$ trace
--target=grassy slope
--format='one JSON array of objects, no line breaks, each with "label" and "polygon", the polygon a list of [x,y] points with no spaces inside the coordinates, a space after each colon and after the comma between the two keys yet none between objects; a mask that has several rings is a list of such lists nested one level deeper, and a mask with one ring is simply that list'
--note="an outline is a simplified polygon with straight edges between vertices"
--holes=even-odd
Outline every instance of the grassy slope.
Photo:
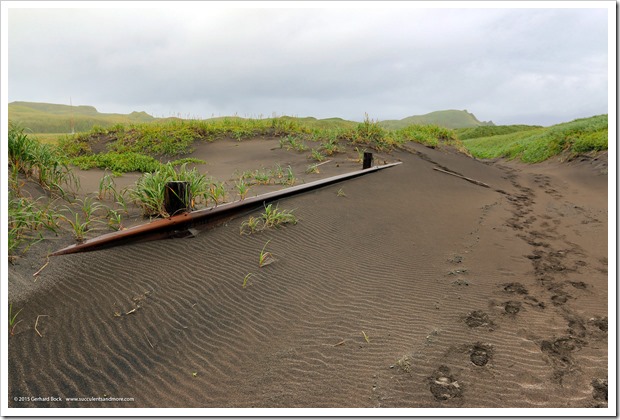
[{"label": "grassy slope", "polygon": [[507,134],[467,139],[463,140],[466,147],[475,158],[488,159],[501,157],[511,159],[517,158],[524,162],[531,163],[541,162],[562,153],[573,155],[595,151],[606,150],[608,146],[608,120],[607,115],[600,115],[587,118],[579,119],[545,128],[532,128]]},{"label": "grassy slope", "polygon": [[432,112],[428,114],[408,117],[401,120],[386,120],[379,123],[382,127],[389,129],[399,129],[414,124],[431,124],[452,129],[470,127],[476,127],[486,125],[493,125],[492,122],[481,122],[472,114],[464,110],[445,110]]},{"label": "grassy slope", "polygon": [[43,103],[23,102],[11,102],[8,107],[9,120],[16,123],[34,133],[70,133],[72,118],[74,125],[74,131],[81,132],[91,130],[94,126],[107,127],[122,124],[154,121],[155,118],[143,112],[134,112],[130,114],[115,114],[101,113],[91,106],[73,106]]}]

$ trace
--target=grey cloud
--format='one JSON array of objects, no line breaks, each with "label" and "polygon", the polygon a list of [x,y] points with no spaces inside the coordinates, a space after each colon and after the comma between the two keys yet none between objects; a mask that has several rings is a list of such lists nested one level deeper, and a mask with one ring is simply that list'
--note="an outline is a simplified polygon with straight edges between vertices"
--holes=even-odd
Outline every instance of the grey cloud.
[{"label": "grey cloud", "polygon": [[504,123],[528,123],[520,118],[536,119],[551,124],[572,118],[607,112],[607,11],[590,9],[351,9],[217,9],[202,7],[194,9],[33,9],[9,10],[9,100],[28,100],[66,103],[69,96],[111,113],[143,110],[156,114],[178,114],[208,117],[213,114],[268,115],[273,112],[323,118],[335,116],[360,120],[366,112],[378,119],[391,119],[443,109],[468,109],[481,119]]}]

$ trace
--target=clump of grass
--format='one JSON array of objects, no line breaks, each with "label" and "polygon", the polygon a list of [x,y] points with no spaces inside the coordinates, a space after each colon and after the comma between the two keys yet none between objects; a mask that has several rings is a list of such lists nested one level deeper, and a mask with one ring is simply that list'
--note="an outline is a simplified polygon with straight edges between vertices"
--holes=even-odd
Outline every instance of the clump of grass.
[{"label": "clump of grass", "polygon": [[224,187],[218,183],[213,183],[209,186],[206,176],[198,172],[195,168],[188,170],[185,163],[177,170],[170,162],[154,172],[143,174],[136,183],[136,186],[130,190],[130,197],[142,210],[144,216],[168,217],[169,216],[164,207],[165,191],[166,184],[171,181],[184,181],[188,182],[189,188],[189,194],[192,198],[194,204],[198,204],[201,200],[206,203],[207,197],[211,197],[217,204],[219,200],[223,199]]},{"label": "clump of grass", "polygon": [[13,170],[14,175],[21,173],[27,178],[31,179],[47,190],[66,197],[65,187],[78,188],[79,182],[68,166],[64,162],[64,157],[57,147],[49,144],[43,144],[34,138],[30,137],[25,133],[25,129],[15,124],[10,123],[8,134],[8,155],[9,165]]},{"label": "clump of grass", "polygon": [[281,184],[288,185],[294,185],[296,181],[296,178],[290,165],[289,165],[286,170],[283,180],[282,179]]},{"label": "clump of grass", "polygon": [[320,150],[312,149],[311,153],[310,158],[317,161],[317,162],[321,162],[325,160],[325,156]]},{"label": "clump of grass", "polygon": [[240,178],[235,184],[235,186],[240,197],[240,200],[244,200],[249,190],[249,185],[245,182],[243,178]]},{"label": "clump of grass", "polygon": [[251,234],[261,231],[263,228],[262,219],[251,216],[248,220],[243,222],[240,227],[240,233],[242,234],[246,233]]},{"label": "clump of grass", "polygon": [[308,150],[308,148],[303,140],[293,135],[288,135],[279,139],[280,148],[284,148],[287,150],[294,150],[299,152],[303,152]]},{"label": "clump of grass", "polygon": [[225,202],[226,193],[226,189],[224,183],[217,181],[212,181],[208,188],[208,195],[212,199],[216,206],[221,203]]},{"label": "clump of grass", "polygon": [[269,228],[278,228],[285,224],[297,224],[297,219],[292,210],[279,210],[277,206],[274,207],[272,203],[266,206],[264,211],[259,218],[252,216],[241,224],[240,229],[240,234],[253,234]]},{"label": "clump of grass", "polygon": [[279,210],[277,204],[274,208],[273,204],[268,204],[270,205],[265,206],[265,210],[262,215],[263,222],[264,228],[277,228],[285,224],[296,224],[297,220],[296,216],[292,212],[294,210]]},{"label": "clump of grass", "polygon": [[9,190],[8,209],[8,250],[9,260],[12,261],[17,257],[18,252],[25,252],[34,244],[44,239],[40,229],[45,229],[53,232],[57,232],[58,226],[59,214],[53,209],[50,203],[46,204],[42,204],[43,197],[33,201],[25,197],[17,197],[13,190]]},{"label": "clump of grass", "polygon": [[62,219],[68,223],[72,230],[74,237],[77,242],[84,242],[86,232],[88,232],[90,228],[91,220],[87,219],[83,221],[79,213],[73,214],[73,218],[69,216],[61,216]]}]

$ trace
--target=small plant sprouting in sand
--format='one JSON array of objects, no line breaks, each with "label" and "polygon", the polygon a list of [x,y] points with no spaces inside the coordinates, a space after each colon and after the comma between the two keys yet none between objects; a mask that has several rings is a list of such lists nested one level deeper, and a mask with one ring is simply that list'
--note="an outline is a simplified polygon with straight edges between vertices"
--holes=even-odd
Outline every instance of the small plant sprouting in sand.
[{"label": "small plant sprouting in sand", "polygon": [[368,335],[363,331],[361,331],[364,338],[367,343],[370,343],[370,340]]},{"label": "small plant sprouting in sand", "polygon": [[240,197],[240,200],[244,200],[249,190],[249,185],[245,182],[243,178],[240,178],[235,184],[235,186]]},{"label": "small plant sprouting in sand", "polygon": [[116,187],[115,182],[111,174],[106,174],[101,178],[99,185],[98,200],[104,200],[108,195],[115,198],[116,192]]},{"label": "small plant sprouting in sand", "polygon": [[319,150],[313,149],[312,149],[310,157],[315,160],[319,162],[322,162],[324,159],[325,161],[325,157]]},{"label": "small plant sprouting in sand", "polygon": [[9,307],[8,319],[9,325],[9,332],[12,337],[13,337],[16,326],[21,320],[17,321],[17,317],[22,310],[23,308],[19,310],[14,314],[12,312],[12,304],[10,304]]},{"label": "small plant sprouting in sand", "polygon": [[321,144],[321,147],[324,152],[327,156],[332,156],[332,155],[341,151],[341,149],[336,139],[331,139]]},{"label": "small plant sprouting in sand", "polygon": [[79,199],[76,201],[82,204],[80,208],[82,212],[87,220],[91,220],[97,211],[104,208],[102,204],[94,202],[94,200],[90,197],[86,197],[83,199]]},{"label": "small plant sprouting in sand", "polygon": [[357,147],[354,148],[356,149],[354,149],[357,154],[357,159],[354,161],[357,163],[362,163],[364,158],[364,154],[367,150],[364,148],[365,149],[361,149]]},{"label": "small plant sprouting in sand", "polygon": [[263,247],[260,253],[259,258],[259,267],[263,268],[262,267],[272,263],[275,262],[275,258],[274,258],[272,253],[265,250],[270,241],[271,240],[268,240]]},{"label": "small plant sprouting in sand", "polygon": [[226,192],[224,184],[221,182],[216,181],[211,183],[209,187],[209,191],[208,193],[210,198],[214,201],[216,206],[224,201]]},{"label": "small plant sprouting in sand", "polygon": [[245,288],[249,285],[251,285],[251,282],[249,280],[253,273],[249,273],[244,277],[242,287]]},{"label": "small plant sprouting in sand", "polygon": [[263,222],[265,228],[276,227],[277,229],[280,225],[289,223],[296,224],[298,219],[292,213],[293,210],[278,210],[277,205],[274,209],[273,204],[269,204],[269,205],[265,207],[265,211],[262,215]]},{"label": "small plant sprouting in sand", "polygon": [[292,135],[288,135],[288,136],[281,138],[279,142],[280,148],[284,148],[287,150],[291,150],[291,149],[296,151],[301,152],[308,150],[308,149],[304,142]]},{"label": "small plant sprouting in sand", "polygon": [[319,174],[319,167],[318,169],[319,164],[312,164],[307,167],[306,172],[308,174]]},{"label": "small plant sprouting in sand", "polygon": [[283,184],[288,185],[294,185],[296,181],[296,179],[295,177],[292,169],[291,166],[288,166],[286,170],[285,178],[284,179]]},{"label": "small plant sprouting in sand", "polygon": [[253,177],[255,181],[258,185],[267,185],[270,183],[271,175],[270,173],[264,170],[257,170],[253,173]]},{"label": "small plant sprouting in sand", "polygon": [[109,209],[108,212],[107,219],[108,217],[108,225],[114,230],[121,231],[119,230],[124,230],[124,228],[122,224],[122,218],[120,213],[113,209]]},{"label": "small plant sprouting in sand", "polygon": [[254,217],[255,216],[250,216],[250,218],[242,223],[240,229],[240,234],[245,234],[243,233],[251,234],[255,233],[261,230],[262,230],[262,219]]},{"label": "small plant sprouting in sand", "polygon": [[344,189],[340,188],[337,193],[337,196],[340,197],[346,197],[346,195],[343,190]]},{"label": "small plant sprouting in sand", "polygon": [[89,230],[90,220],[82,221],[80,217],[79,213],[75,213],[75,220],[66,216],[59,216],[64,220],[70,225],[73,231],[73,235],[77,242],[83,242],[86,232]]}]

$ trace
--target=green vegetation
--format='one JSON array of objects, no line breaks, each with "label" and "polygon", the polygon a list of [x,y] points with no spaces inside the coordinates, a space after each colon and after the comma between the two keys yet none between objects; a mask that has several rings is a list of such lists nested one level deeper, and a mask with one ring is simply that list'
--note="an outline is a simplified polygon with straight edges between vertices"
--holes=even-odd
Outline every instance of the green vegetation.
[{"label": "green vegetation", "polygon": [[465,145],[475,158],[488,159],[501,157],[511,159],[519,159],[524,162],[531,163],[541,162],[559,154],[566,154],[568,158],[587,152],[606,150],[608,146],[608,115],[599,115],[594,117],[579,119],[545,128],[530,129],[509,134],[477,138],[463,141]]},{"label": "green vegetation", "polygon": [[206,204],[209,198],[213,199],[217,204],[221,196],[219,190],[224,188],[217,183],[208,180],[206,176],[199,173],[196,169],[188,170],[185,163],[177,170],[170,162],[157,170],[153,172],[144,173],[136,183],[136,187],[129,191],[130,198],[141,208],[144,216],[149,217],[155,216],[168,217],[164,204],[165,184],[171,181],[186,181],[189,185],[189,194],[192,198],[192,206],[203,201]]},{"label": "green vegetation", "polygon": [[253,275],[253,273],[249,273],[244,277],[242,287],[245,288],[247,287],[245,286],[251,285],[251,282],[249,282],[249,278]]},{"label": "green vegetation", "polygon": [[267,252],[265,251],[266,247],[270,241],[271,240],[268,240],[263,247],[259,255],[259,267],[263,268],[262,267],[269,264],[274,262],[275,260],[271,252]]},{"label": "green vegetation", "polygon": [[293,210],[278,210],[278,206],[273,207],[273,204],[270,204],[265,207],[265,210],[262,215],[263,222],[264,228],[278,228],[282,225],[290,223],[295,224],[297,223],[297,218],[292,214]]},{"label": "green vegetation", "polygon": [[12,176],[11,183],[17,186],[19,173],[36,182],[50,192],[65,195],[67,186],[77,186],[77,180],[64,162],[64,156],[55,146],[41,143],[26,134],[24,128],[11,123],[8,132],[8,158]]},{"label": "green vegetation", "polygon": [[446,128],[454,129],[459,128],[485,126],[494,126],[493,121],[481,122],[471,113],[466,110],[445,110],[428,113],[424,115],[412,116],[399,120],[385,120],[380,123],[383,128],[394,130],[400,129],[410,125],[435,125]]},{"label": "green vegetation", "polygon": [[278,228],[285,224],[297,224],[297,219],[292,210],[279,210],[277,204],[274,208],[273,204],[270,204],[265,207],[265,211],[262,213],[260,219],[252,216],[241,224],[240,229],[240,234],[253,234],[269,228]]},{"label": "green vegetation", "polygon": [[73,128],[74,132],[83,132],[91,130],[94,126],[109,127],[118,124],[124,124],[144,122],[149,122],[156,119],[144,112],[134,112],[130,114],[111,114],[99,113],[93,106],[74,106],[44,103],[22,102],[11,102],[8,107],[9,120],[16,122],[23,126],[28,127],[33,133],[71,133]]},{"label": "green vegetation", "polygon": [[16,256],[19,250],[25,245],[25,249],[21,252],[26,252],[32,245],[42,240],[43,236],[40,230],[45,229],[56,232],[58,225],[58,215],[49,204],[44,204],[42,199],[34,200],[24,197],[17,197],[14,190],[9,189],[8,212],[8,249],[9,259],[13,260]]},{"label": "green vegetation", "polygon": [[23,309],[18,310],[14,315],[12,309],[12,304],[9,304],[8,323],[9,321],[9,332],[11,336],[13,336],[16,325],[22,320],[18,321],[17,322],[17,317],[19,314]]},{"label": "green vegetation", "polygon": [[522,125],[505,125],[501,126],[482,126],[470,128],[461,128],[455,130],[460,140],[466,140],[476,138],[487,137],[499,135],[510,134],[512,133],[542,128],[542,126]]}]

